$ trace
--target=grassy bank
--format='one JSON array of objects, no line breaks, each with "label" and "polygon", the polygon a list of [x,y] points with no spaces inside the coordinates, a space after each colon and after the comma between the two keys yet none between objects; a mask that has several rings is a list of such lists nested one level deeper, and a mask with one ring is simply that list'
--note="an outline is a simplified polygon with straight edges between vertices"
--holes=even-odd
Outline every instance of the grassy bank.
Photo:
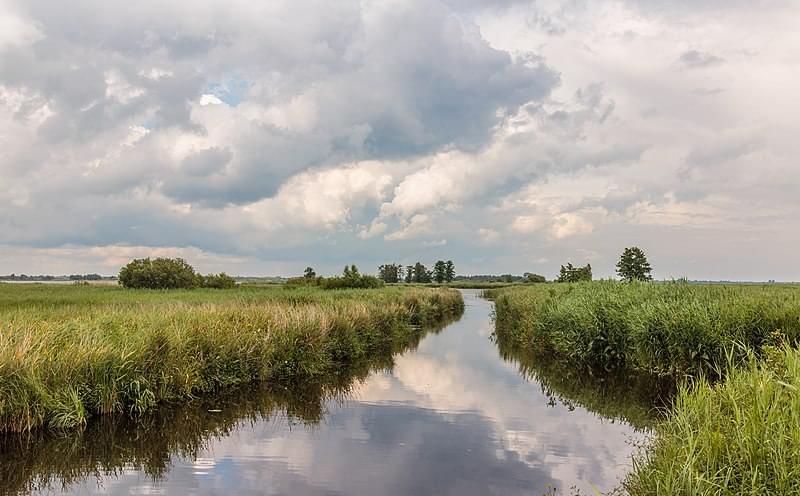
[{"label": "grassy bank", "polygon": [[657,428],[654,445],[636,463],[634,471],[623,485],[630,495],[793,495],[800,494],[800,353],[790,348],[777,348],[766,353],[766,360],[751,359],[747,367],[732,370],[724,382],[713,384],[701,380],[682,386],[668,419]]},{"label": "grassy bank", "polygon": [[262,383],[249,387],[223,391],[216,395],[200,397],[193,401],[160,405],[152,414],[137,418],[121,415],[100,416],[84,429],[58,430],[39,429],[22,435],[0,432],[0,494],[28,494],[32,492],[56,492],[64,485],[76,484],[99,473],[112,474],[133,468],[154,479],[163,478],[170,470],[174,455],[194,460],[210,441],[235,432],[243,423],[267,420],[271,422],[317,426],[324,417],[328,401],[349,398],[372,372],[393,369],[395,354],[415,348],[426,333],[439,331],[439,324],[414,333],[391,349],[385,349],[337,367],[335,373],[289,388]]},{"label": "grassy bank", "polygon": [[628,284],[598,282],[572,285],[544,285],[491,291],[488,296],[496,301],[497,341],[553,357],[572,368],[576,373],[606,378],[621,372],[640,374],[652,373],[673,379],[679,388],[665,419],[656,424],[652,444],[637,460],[632,473],[620,488],[631,495],[739,495],[800,494],[800,353],[796,349],[800,333],[800,288],[793,286],[702,286],[683,284]]},{"label": "grassy bank", "polygon": [[331,373],[339,366],[391,348],[420,332],[418,328],[457,316],[464,310],[460,294],[449,290],[388,288],[380,290],[347,290],[332,292],[310,289],[256,289],[172,291],[122,290],[114,287],[26,286],[0,285],[0,430],[23,431],[42,426],[64,428],[82,425],[93,415],[115,413],[142,414],[157,405],[211,393],[253,381],[286,384],[313,379]]},{"label": "grassy bank", "polygon": [[[762,347],[784,339],[795,344],[800,338],[800,288],[795,286],[705,286],[686,284],[626,284],[607,282],[538,285],[488,291],[488,295],[496,304],[497,332],[525,347],[554,354],[574,365],[591,369],[624,369],[664,375],[717,375],[726,364],[728,351],[735,350],[737,360],[743,359],[747,349],[760,353]],[[734,343],[741,343],[744,347],[733,348]]]}]

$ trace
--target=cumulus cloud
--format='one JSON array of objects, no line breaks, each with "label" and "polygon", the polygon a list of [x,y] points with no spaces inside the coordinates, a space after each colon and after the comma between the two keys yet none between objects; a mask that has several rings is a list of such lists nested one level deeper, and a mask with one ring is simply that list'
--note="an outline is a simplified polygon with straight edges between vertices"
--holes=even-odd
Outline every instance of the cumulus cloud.
[{"label": "cumulus cloud", "polygon": [[[256,272],[268,267],[339,266],[344,260],[376,266],[388,259],[406,262],[427,256],[457,259],[461,271],[549,271],[537,261],[583,256],[581,249],[597,253],[597,274],[610,275],[620,242],[637,243],[671,258],[688,246],[711,254],[713,245],[745,254],[752,250],[741,240],[768,237],[796,246],[798,144],[793,130],[800,105],[792,83],[800,72],[800,60],[787,48],[798,44],[795,3],[779,0],[764,8],[747,2],[643,2],[348,0],[253,3],[238,0],[222,9],[217,1],[136,2],[109,9],[96,2],[11,1],[0,2],[0,244],[24,254],[3,265],[6,271],[36,271],[43,258],[23,255],[29,250],[114,246],[187,248],[239,258]],[[707,276],[748,278],[755,274],[707,254]],[[695,253],[674,262],[677,267],[695,268]],[[775,264],[792,265],[776,251]]]}]

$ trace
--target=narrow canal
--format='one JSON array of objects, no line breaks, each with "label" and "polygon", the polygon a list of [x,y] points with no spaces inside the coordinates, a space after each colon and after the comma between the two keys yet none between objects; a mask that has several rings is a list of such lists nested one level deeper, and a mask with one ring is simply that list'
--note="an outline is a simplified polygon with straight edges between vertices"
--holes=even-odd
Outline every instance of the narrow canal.
[{"label": "narrow canal", "polygon": [[569,494],[572,486],[590,495],[594,486],[603,492],[614,488],[629,469],[635,445],[644,438],[644,431],[622,416],[597,407],[592,412],[581,405],[604,404],[566,398],[553,391],[552,384],[565,383],[565,377],[552,377],[551,383],[542,382],[547,374],[502,357],[492,337],[491,303],[479,297],[479,291],[465,290],[466,311],[461,319],[438,332],[428,333],[415,348],[394,357],[393,363],[350,380],[350,385],[325,394],[323,399],[293,398],[294,393],[249,392],[184,408],[143,425],[117,420],[100,422],[81,433],[34,435],[27,439],[2,440],[2,492],[28,492],[52,494],[210,494],[361,495],[516,495]]}]

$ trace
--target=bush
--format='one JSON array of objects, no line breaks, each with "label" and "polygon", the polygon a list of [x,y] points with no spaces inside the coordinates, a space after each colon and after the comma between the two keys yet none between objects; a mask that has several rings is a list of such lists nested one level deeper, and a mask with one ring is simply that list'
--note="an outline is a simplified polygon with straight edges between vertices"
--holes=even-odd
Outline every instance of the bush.
[{"label": "bush", "polygon": [[121,269],[119,273],[119,284],[126,288],[153,289],[161,289],[194,288],[203,285],[203,277],[195,272],[194,268],[181,258],[172,259],[168,258],[142,259],[134,259]]},{"label": "bush", "polygon": [[320,286],[324,289],[343,289],[352,288],[371,289],[383,287],[384,283],[376,277],[367,275],[361,275],[356,278],[334,277],[326,278],[322,280]]},{"label": "bush", "polygon": [[222,272],[218,274],[209,274],[203,278],[203,287],[207,288],[220,289],[231,289],[236,287],[236,282],[234,278]]},{"label": "bush", "polygon": [[286,284],[289,287],[319,287],[323,278],[321,277],[304,277],[295,277],[287,279]]},{"label": "bush", "polygon": [[361,275],[355,265],[350,266],[346,266],[341,277],[333,277],[320,280],[319,285],[324,289],[334,289],[357,288],[366,289],[379,288],[383,286],[383,281],[373,276],[365,275]]}]

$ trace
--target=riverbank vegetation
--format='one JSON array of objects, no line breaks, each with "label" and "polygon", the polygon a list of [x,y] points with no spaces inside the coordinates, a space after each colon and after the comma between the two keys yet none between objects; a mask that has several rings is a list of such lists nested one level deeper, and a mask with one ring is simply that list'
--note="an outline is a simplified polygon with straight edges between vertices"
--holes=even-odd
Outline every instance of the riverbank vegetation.
[{"label": "riverbank vegetation", "polygon": [[763,361],[752,356],[745,367],[734,367],[723,382],[713,384],[704,379],[682,385],[667,420],[657,427],[654,444],[636,461],[633,472],[624,483],[624,487],[632,496],[659,495],[800,495],[800,352],[785,346],[768,348]]},{"label": "riverbank vegetation", "polygon": [[386,288],[379,290],[324,291],[314,288],[240,288],[223,291],[204,289],[159,291],[122,289],[117,287],[9,286],[0,284],[0,431],[26,431],[40,426],[66,428],[85,424],[90,417],[100,414],[123,413],[139,415],[161,403],[179,401],[255,381],[277,384],[290,384],[323,376],[340,366],[407,340],[421,327],[460,315],[464,304],[458,291],[426,288]]},{"label": "riverbank vegetation", "polygon": [[349,399],[372,372],[392,370],[396,354],[414,349],[426,334],[439,331],[448,321],[443,321],[432,327],[416,327],[404,338],[396,341],[394,346],[383,348],[335,368],[333,373],[295,385],[260,383],[251,387],[229,389],[212,396],[207,395],[188,402],[169,403],[160,406],[149,415],[136,417],[103,415],[87,425],[85,429],[57,430],[38,429],[24,435],[0,434],[0,494],[27,494],[31,492],[56,492],[64,486],[78,483],[101,472],[107,474],[133,468],[156,480],[164,477],[170,469],[175,455],[194,461],[210,441],[228,435],[239,429],[243,423],[266,420],[316,426],[322,422],[329,402]]},{"label": "riverbank vegetation", "polygon": [[761,348],[783,339],[795,344],[800,338],[800,286],[696,285],[680,283],[620,283],[609,280],[588,283],[553,285],[538,285],[489,291],[488,295],[495,301],[498,333],[508,335],[523,346],[552,353],[576,366],[592,370],[609,370],[623,369],[679,377],[686,375],[718,377],[725,368],[730,354],[738,361],[743,360],[749,349],[759,355]]},{"label": "riverbank vegetation", "polygon": [[800,353],[796,349],[800,335],[800,287],[768,285],[695,285],[683,283],[623,283],[605,282],[517,287],[487,291],[487,295],[496,302],[496,338],[517,347],[555,358],[587,375],[605,378],[621,373],[652,374],[672,379],[679,390],[663,421],[657,424],[652,445],[640,455],[623,487],[631,495],[685,495],[800,494]]}]

